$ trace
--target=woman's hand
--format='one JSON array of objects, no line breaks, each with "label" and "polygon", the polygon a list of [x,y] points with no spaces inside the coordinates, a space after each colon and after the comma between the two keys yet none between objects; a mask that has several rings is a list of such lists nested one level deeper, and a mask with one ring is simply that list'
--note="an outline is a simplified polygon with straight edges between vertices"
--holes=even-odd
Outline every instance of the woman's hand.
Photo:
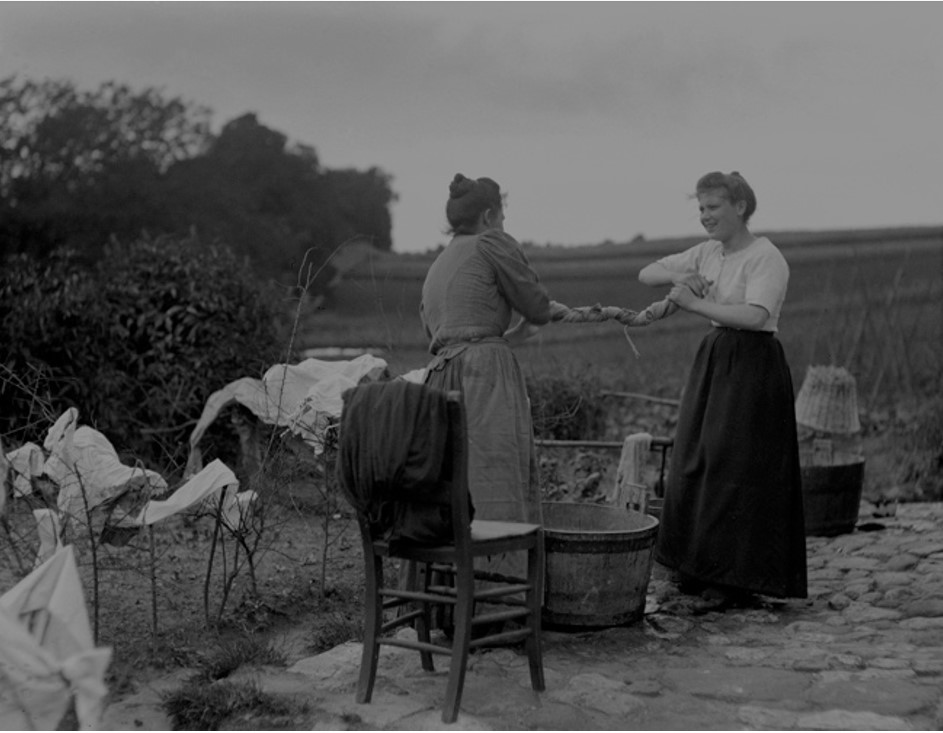
[{"label": "woman's hand", "polygon": [[551,300],[550,303],[550,309],[551,321],[557,321],[561,319],[570,312],[569,307],[557,301]]},{"label": "woman's hand", "polygon": [[685,310],[689,310],[693,304],[701,298],[695,294],[689,286],[684,284],[677,284],[671,290],[667,296],[668,300],[675,303],[681,308]]},{"label": "woman's hand", "polygon": [[690,273],[686,273],[678,277],[674,282],[674,286],[682,285],[687,287],[697,298],[704,298],[707,294],[712,282],[696,272]]},{"label": "woman's hand", "polygon": [[675,303],[684,310],[690,310],[694,303],[706,297],[713,282],[696,272],[682,274],[677,278],[667,297],[668,300]]}]

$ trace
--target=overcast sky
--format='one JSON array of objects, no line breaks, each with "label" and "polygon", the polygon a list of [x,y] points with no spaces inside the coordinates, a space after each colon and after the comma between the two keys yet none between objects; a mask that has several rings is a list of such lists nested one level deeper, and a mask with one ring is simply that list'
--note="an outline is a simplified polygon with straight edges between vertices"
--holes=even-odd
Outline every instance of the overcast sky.
[{"label": "overcast sky", "polygon": [[395,251],[424,251],[445,240],[444,206],[452,174],[494,177],[508,193],[507,230],[520,239],[539,243],[582,244],[701,233],[691,192],[699,175],[712,170],[739,170],[754,187],[759,201],[754,230],[783,230],[943,224],[943,3],[304,3],[8,3],[0,3],[0,76],[70,78],[85,90],[114,79],[140,89],[148,85],[212,109],[214,130],[243,112],[257,112],[260,122],[316,149],[322,163],[331,168],[378,166],[391,175],[399,200],[392,209]]}]

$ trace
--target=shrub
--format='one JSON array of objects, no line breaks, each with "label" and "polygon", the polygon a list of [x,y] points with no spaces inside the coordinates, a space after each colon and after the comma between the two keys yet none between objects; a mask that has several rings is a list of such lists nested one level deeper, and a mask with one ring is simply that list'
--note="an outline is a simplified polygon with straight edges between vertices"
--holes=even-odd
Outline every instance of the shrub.
[{"label": "shrub", "polygon": [[[94,427],[147,464],[164,467],[180,465],[189,434],[211,392],[238,377],[258,374],[276,359],[279,337],[279,308],[272,292],[261,287],[247,265],[237,260],[227,249],[201,243],[197,238],[144,237],[127,244],[112,242],[100,263],[90,267],[71,251],[58,251],[40,262],[21,255],[10,259],[0,275],[0,316],[8,339],[0,348],[0,432],[24,440],[39,437],[29,433],[70,406],[78,407],[81,421]],[[52,414],[37,415],[37,406]]]},{"label": "shrub", "polygon": [[607,410],[601,395],[598,379],[577,375],[565,377],[532,375],[527,380],[535,437],[541,439],[572,440],[598,440],[604,438]]}]

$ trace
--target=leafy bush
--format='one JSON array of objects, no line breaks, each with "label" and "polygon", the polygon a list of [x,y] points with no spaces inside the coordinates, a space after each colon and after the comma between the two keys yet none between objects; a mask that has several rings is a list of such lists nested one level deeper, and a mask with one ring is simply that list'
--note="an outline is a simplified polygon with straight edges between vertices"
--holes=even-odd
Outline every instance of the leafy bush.
[{"label": "leafy bush", "polygon": [[573,375],[568,377],[548,376],[530,376],[527,380],[527,388],[531,403],[531,411],[535,437],[541,439],[572,440],[599,440],[604,438],[607,410],[600,393],[600,387],[597,380],[583,376]]},{"label": "leafy bush", "polygon": [[0,346],[0,432],[19,440],[40,440],[50,421],[71,405],[78,408],[81,421],[98,429],[122,449],[156,467],[177,467],[185,456],[188,436],[210,394],[237,377],[259,375],[278,355],[278,304],[271,292],[261,289],[250,269],[224,248],[205,245],[195,238],[144,237],[128,244],[110,243],[106,257],[91,267],[70,251],[59,251],[40,261],[21,255],[10,258],[0,274],[0,316],[8,340]]}]

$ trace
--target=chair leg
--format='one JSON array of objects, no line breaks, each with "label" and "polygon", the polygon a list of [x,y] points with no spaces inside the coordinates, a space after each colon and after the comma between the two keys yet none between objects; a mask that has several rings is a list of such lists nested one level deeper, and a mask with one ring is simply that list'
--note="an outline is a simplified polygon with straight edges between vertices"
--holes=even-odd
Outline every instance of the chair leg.
[{"label": "chair leg", "polygon": [[[431,642],[430,633],[431,620],[430,603],[421,601],[422,615],[415,620],[415,627],[418,640],[427,644]],[[421,571],[423,592],[428,592],[432,571],[430,563],[424,563]],[[420,650],[421,664],[424,671],[434,671],[434,664],[430,651]],[[411,562],[412,567],[410,573],[414,589],[419,586],[415,580],[415,576],[419,562]]]},{"label": "chair leg", "polygon": [[530,612],[531,635],[527,637],[525,644],[528,660],[532,689],[536,691],[544,691],[545,685],[542,658],[542,633],[541,608],[543,603],[544,563],[544,540],[541,532],[535,547],[528,551],[528,576],[532,581],[532,588],[527,594],[527,601]]},{"label": "chair leg", "polygon": [[472,567],[460,568],[456,579],[457,599],[454,611],[454,630],[448,683],[442,717],[444,723],[453,723],[457,719],[462,695],[471,639],[474,589],[474,576]]},{"label": "chair leg", "polygon": [[357,703],[369,703],[372,697],[378,663],[379,649],[378,638],[382,623],[382,599],[379,592],[383,582],[383,574],[382,559],[370,554],[367,558],[367,571],[365,575],[365,599],[364,603],[365,617],[363,647],[359,679],[356,697]]}]

